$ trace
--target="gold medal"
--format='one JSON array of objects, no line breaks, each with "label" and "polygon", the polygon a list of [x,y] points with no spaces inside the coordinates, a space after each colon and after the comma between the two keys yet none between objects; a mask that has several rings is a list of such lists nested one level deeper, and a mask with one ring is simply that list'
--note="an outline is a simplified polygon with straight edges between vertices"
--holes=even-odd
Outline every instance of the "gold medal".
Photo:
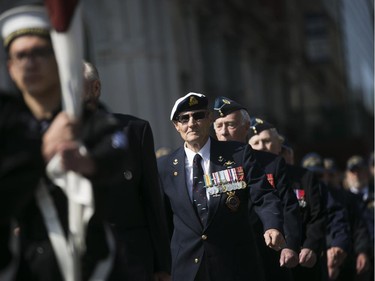
[{"label": "gold medal", "polygon": [[240,201],[238,197],[236,196],[234,191],[229,191],[228,193],[227,191],[228,198],[227,196],[226,203],[227,207],[233,212],[237,211],[239,207],[240,203]]}]

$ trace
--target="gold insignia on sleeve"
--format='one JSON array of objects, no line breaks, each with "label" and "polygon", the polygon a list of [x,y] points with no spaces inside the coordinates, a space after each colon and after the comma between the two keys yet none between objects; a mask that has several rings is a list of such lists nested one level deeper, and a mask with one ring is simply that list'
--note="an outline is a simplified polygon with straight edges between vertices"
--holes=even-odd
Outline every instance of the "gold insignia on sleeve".
[{"label": "gold insignia on sleeve", "polygon": [[198,100],[193,96],[191,96],[189,100],[189,106],[192,106],[198,104]]},{"label": "gold insignia on sleeve", "polygon": [[178,159],[174,159],[173,161],[173,165],[177,165],[178,163]]}]

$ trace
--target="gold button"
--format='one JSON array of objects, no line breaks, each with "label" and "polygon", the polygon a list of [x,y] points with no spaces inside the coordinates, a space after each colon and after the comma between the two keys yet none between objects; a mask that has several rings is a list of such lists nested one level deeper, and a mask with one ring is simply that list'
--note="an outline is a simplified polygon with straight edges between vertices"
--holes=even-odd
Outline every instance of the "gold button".
[{"label": "gold button", "polygon": [[174,172],[174,176],[177,176],[178,174],[178,172]]},{"label": "gold button", "polygon": [[195,262],[197,264],[199,261],[198,257],[197,259],[196,257],[194,260],[194,264]]},{"label": "gold button", "polygon": [[201,238],[202,240],[206,240],[208,237],[206,235],[202,235]]}]

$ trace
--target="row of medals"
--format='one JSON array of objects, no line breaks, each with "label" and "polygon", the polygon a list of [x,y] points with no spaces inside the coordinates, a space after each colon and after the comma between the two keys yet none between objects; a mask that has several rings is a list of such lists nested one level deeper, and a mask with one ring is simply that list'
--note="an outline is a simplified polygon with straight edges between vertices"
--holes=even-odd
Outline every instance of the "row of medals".
[{"label": "row of medals", "polygon": [[230,168],[212,173],[213,174],[205,174],[204,177],[205,188],[207,188],[208,195],[216,196],[220,196],[220,194],[225,193],[228,195],[226,202],[227,207],[232,211],[235,211],[239,208],[240,202],[239,198],[235,195],[235,190],[244,189],[247,185],[244,179],[244,174],[243,169],[240,165],[240,167]]}]

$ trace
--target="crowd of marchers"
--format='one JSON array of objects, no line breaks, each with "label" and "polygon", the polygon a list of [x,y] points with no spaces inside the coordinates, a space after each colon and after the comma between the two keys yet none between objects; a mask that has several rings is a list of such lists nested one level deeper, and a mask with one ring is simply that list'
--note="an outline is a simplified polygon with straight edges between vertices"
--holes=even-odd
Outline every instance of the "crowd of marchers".
[{"label": "crowd of marchers", "polygon": [[89,62],[82,61],[83,78],[82,113],[74,118],[65,111],[58,65],[50,35],[51,26],[45,7],[37,5],[15,7],[0,15],[0,28],[6,54],[8,72],[17,89],[18,93],[0,93],[0,280],[20,281],[24,280],[47,281],[53,280],[200,281],[298,281],[302,280],[323,281],[370,281],[374,279],[374,155],[354,155],[348,159],[344,171],[339,170],[333,158],[325,158],[314,152],[306,154],[300,163],[296,163],[292,147],[274,125],[260,117],[252,115],[244,106],[228,97],[219,96],[212,102],[202,93],[190,92],[174,101],[169,121],[181,138],[181,147],[155,152],[153,133],[149,122],[134,116],[112,112],[100,101],[101,83],[98,70]]}]

